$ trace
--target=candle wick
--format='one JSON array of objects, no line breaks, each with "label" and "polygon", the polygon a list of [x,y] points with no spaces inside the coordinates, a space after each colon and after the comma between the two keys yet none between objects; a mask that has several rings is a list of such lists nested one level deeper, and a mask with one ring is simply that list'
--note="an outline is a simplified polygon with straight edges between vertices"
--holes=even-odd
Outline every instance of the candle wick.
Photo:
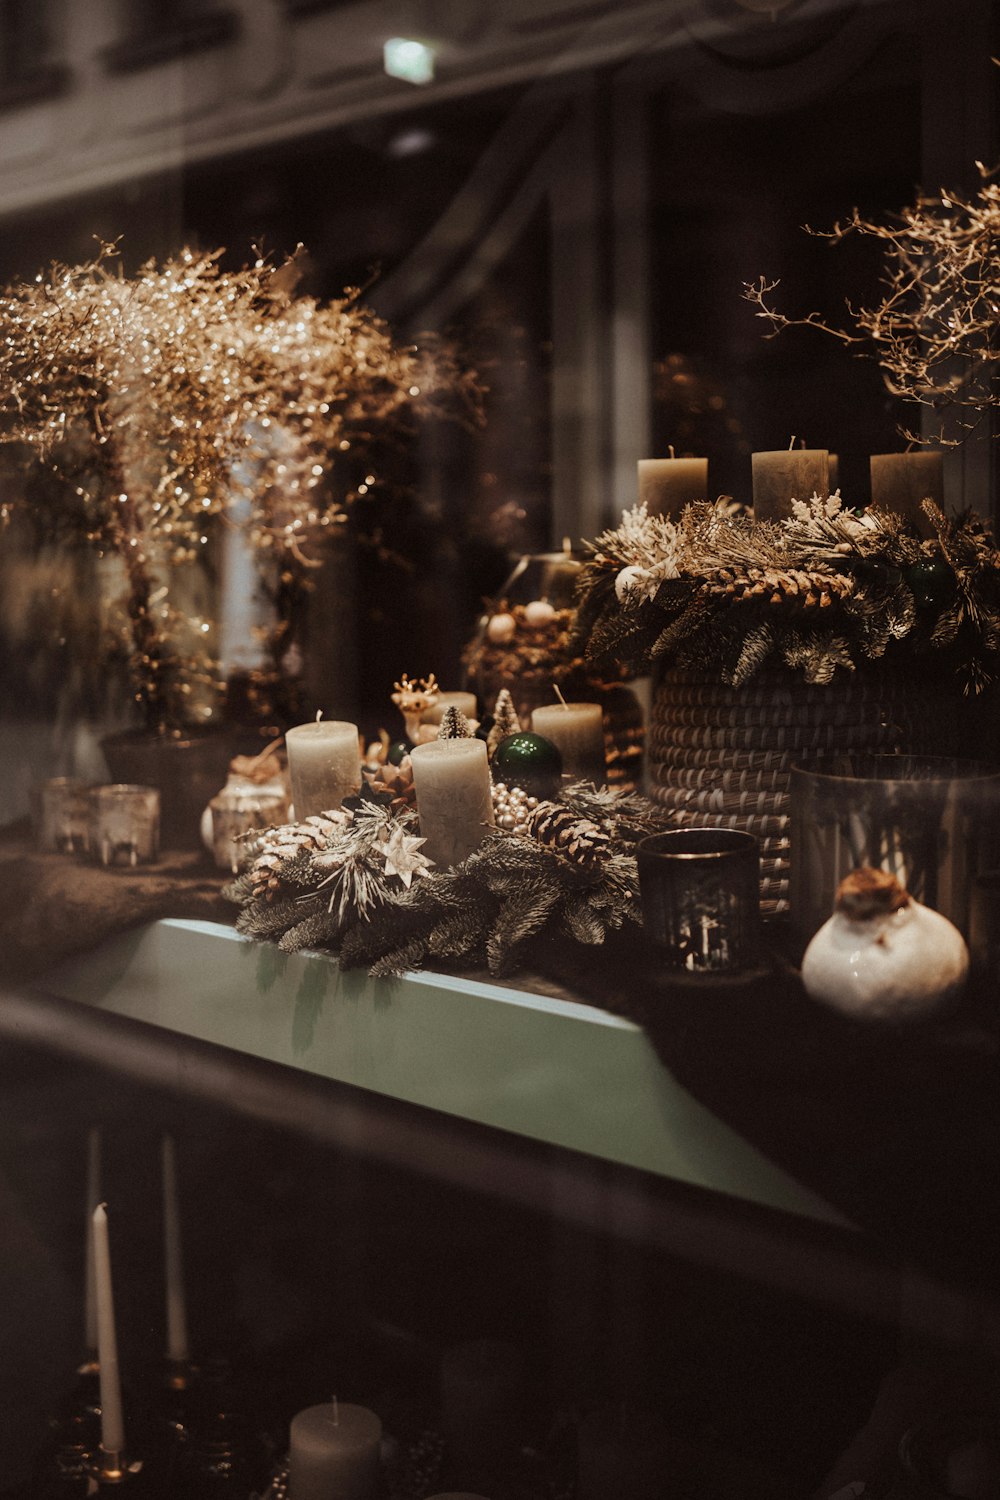
[{"label": "candle wick", "polygon": [[789,445],[789,451],[793,451],[796,441],[796,437],[793,435],[791,438]]},{"label": "candle wick", "polygon": [[315,722],[319,723],[322,717],[323,709],[317,710]]},{"label": "candle wick", "polygon": [[673,444],[668,444],[668,450],[671,461],[675,459],[675,450]]},{"label": "candle wick", "polygon": [[334,1394],[331,1399],[332,1409],[333,1410],[332,1423],[335,1426],[339,1426],[339,1408],[337,1396]]},{"label": "candle wick", "polygon": [[571,556],[572,548],[572,544],[570,536],[564,536],[562,542],[563,553],[567,557]]},{"label": "candle wick", "polygon": [[553,683],[553,689],[564,709],[568,711],[569,706],[565,699],[563,694],[558,685],[558,684]]}]

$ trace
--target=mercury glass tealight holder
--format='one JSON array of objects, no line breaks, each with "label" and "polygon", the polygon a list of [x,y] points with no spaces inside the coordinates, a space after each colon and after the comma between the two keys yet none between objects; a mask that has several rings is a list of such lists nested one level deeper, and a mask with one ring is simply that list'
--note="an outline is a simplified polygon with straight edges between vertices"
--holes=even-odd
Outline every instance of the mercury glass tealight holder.
[{"label": "mercury glass tealight holder", "polygon": [[288,799],[280,783],[261,784],[230,776],[228,784],[210,801],[213,854],[216,866],[235,875],[251,856],[247,835],[287,821]]},{"label": "mercury glass tealight holder", "polygon": [[136,784],[122,783],[97,787],[91,792],[90,817],[90,849],[93,856],[101,865],[133,867],[157,862],[159,852],[160,794],[156,788]]},{"label": "mercury glass tealight holder", "polygon": [[72,777],[57,777],[42,782],[37,790],[39,813],[38,840],[42,851],[77,854],[86,852],[88,845],[90,783]]},{"label": "mercury glass tealight holder", "polygon": [[636,847],[644,924],[647,937],[665,967],[694,974],[733,972],[752,966],[757,957],[759,942],[759,846],[754,836],[735,830],[703,828],[673,830],[645,837]]}]

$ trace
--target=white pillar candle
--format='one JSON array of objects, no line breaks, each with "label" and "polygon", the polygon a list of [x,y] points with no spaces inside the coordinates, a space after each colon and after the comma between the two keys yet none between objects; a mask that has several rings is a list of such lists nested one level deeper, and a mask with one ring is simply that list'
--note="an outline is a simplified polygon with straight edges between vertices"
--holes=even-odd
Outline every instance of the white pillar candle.
[{"label": "white pillar candle", "polygon": [[597,703],[571,703],[537,707],[532,714],[532,730],[553,742],[561,752],[564,772],[575,777],[591,780],[598,786],[606,781],[606,765],[602,707]]},{"label": "white pillar candle", "polygon": [[476,718],[476,697],[471,692],[457,691],[440,692],[436,703],[422,712],[420,722],[426,724],[440,724],[447,709],[452,706],[458,709],[469,719]]},{"label": "white pillar candle", "polygon": [[925,449],[911,452],[876,455],[870,456],[872,503],[880,508],[898,513],[915,523],[926,536],[931,529],[920,507],[922,499],[929,498],[944,508],[944,483],[943,456],[939,449]]},{"label": "white pillar candle", "polygon": [[375,1413],[365,1407],[335,1401],[307,1408],[293,1417],[290,1428],[289,1492],[293,1500],[367,1500],[376,1493],[382,1423]]},{"label": "white pillar candle", "polygon": [[98,1334],[94,1245],[93,1214],[100,1201],[100,1129],[92,1126],[88,1134],[86,1203],[85,1280],[85,1345],[88,1358],[97,1359]]},{"label": "white pillar candle", "polygon": [[752,483],[754,516],[756,520],[779,520],[791,514],[791,500],[808,501],[813,495],[826,496],[829,492],[829,450],[790,449],[752,453]]},{"label": "white pillar candle", "polygon": [[638,460],[638,496],[640,504],[645,504],[650,514],[677,516],[688,503],[708,499],[708,459],[701,457],[664,458]]},{"label": "white pillar candle", "polygon": [[162,1142],[162,1172],[167,1342],[167,1358],[175,1362],[185,1362],[189,1355],[185,1293],[183,1279],[183,1264],[177,1183],[175,1143],[171,1137],[165,1136]]},{"label": "white pillar candle", "polygon": [[343,721],[318,721],[290,728],[285,737],[295,816],[299,822],[309,816],[340,807],[345,797],[359,790],[361,783],[359,731],[356,725]]},{"label": "white pillar candle", "polygon": [[95,1283],[97,1310],[99,1379],[101,1411],[101,1447],[107,1454],[120,1454],[124,1450],[125,1441],[117,1347],[106,1209],[102,1203],[95,1210],[93,1216]]},{"label": "white pillar candle", "polygon": [[442,870],[459,863],[478,848],[494,820],[486,744],[481,739],[436,740],[415,747],[411,754],[420,830],[426,841],[422,852]]}]

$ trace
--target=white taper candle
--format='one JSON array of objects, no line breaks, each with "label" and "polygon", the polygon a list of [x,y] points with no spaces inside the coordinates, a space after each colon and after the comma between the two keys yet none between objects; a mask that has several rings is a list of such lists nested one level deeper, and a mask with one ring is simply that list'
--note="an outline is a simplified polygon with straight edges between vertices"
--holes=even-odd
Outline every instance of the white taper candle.
[{"label": "white taper candle", "polygon": [[189,1354],[186,1302],[183,1275],[183,1263],[176,1167],[176,1148],[172,1137],[164,1136],[162,1143],[162,1169],[167,1345],[167,1356],[171,1361],[180,1362],[187,1361]]},{"label": "white taper candle", "polygon": [[100,1203],[93,1213],[94,1252],[101,1418],[101,1448],[108,1453],[120,1454],[125,1448],[125,1439],[113,1296],[106,1206]]}]

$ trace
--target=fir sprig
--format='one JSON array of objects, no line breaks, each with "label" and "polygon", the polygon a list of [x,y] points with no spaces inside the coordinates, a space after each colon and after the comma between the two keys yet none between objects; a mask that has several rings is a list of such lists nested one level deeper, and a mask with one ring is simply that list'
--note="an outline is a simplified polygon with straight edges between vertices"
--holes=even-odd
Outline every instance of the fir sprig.
[{"label": "fir sprig", "polygon": [[847,508],[838,495],[793,503],[792,515],[778,522],[756,522],[723,503],[689,505],[677,521],[648,516],[643,506],[625,513],[619,526],[597,537],[579,584],[578,645],[600,669],[612,663],[640,675],[658,659],[739,687],[767,665],[791,671],[819,685],[886,655],[937,664],[957,675],[965,692],[978,692],[1000,673],[1000,552],[983,522],[970,512],[949,519],[929,500],[923,504],[934,535],[922,540],[895,514],[872,507],[860,515]]}]

